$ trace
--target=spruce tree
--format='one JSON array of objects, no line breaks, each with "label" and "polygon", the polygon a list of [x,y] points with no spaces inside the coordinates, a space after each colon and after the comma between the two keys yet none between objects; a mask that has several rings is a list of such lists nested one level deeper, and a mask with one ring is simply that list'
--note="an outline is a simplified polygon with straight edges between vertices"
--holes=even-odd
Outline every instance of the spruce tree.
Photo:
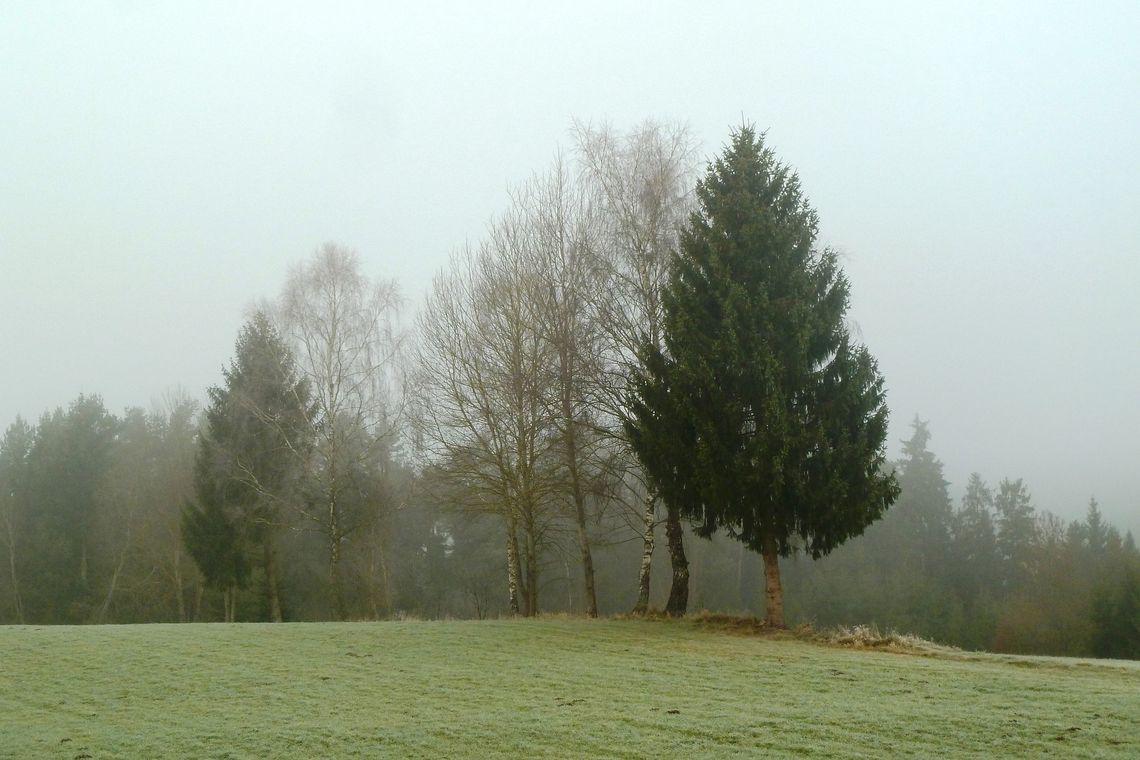
[{"label": "spruce tree", "polygon": [[184,509],[183,532],[186,545],[208,582],[227,593],[227,616],[232,615],[233,593],[247,582],[251,561],[246,555],[256,550],[264,575],[269,619],[280,622],[282,617],[278,585],[276,541],[283,505],[296,502],[310,444],[313,413],[308,385],[296,372],[293,356],[265,314],[258,312],[243,328],[236,343],[234,360],[224,374],[225,386],[209,388],[210,404],[206,412],[208,425],[200,444],[195,475],[197,502]]},{"label": "spruce tree", "polygon": [[634,448],[667,506],[681,510],[705,537],[721,528],[763,554],[767,581],[767,621],[774,626],[784,626],[778,559],[800,547],[817,559],[879,518],[899,493],[894,477],[884,469],[887,416],[882,379],[870,352],[852,341],[845,321],[850,288],[833,251],[817,247],[818,219],[802,194],[797,176],[777,159],[751,127],[741,127],[722,156],[712,163],[697,189],[699,205],[683,235],[663,297],[665,312],[665,351],[646,345],[646,370],[634,379],[633,420],[627,425]]}]

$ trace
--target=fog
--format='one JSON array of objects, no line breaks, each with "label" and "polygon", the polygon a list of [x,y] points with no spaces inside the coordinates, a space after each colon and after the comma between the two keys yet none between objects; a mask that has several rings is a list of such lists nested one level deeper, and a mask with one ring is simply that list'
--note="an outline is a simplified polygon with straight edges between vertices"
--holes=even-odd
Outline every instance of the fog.
[{"label": "fog", "polygon": [[647,118],[687,121],[710,158],[743,120],[756,124],[782,159],[796,167],[822,221],[822,240],[840,250],[854,290],[852,316],[887,380],[893,457],[916,414],[928,420],[956,498],[973,470],[990,480],[1024,477],[1039,508],[1076,518],[1094,494],[1109,521],[1140,530],[1140,468],[1136,467],[1140,377],[1140,184],[1140,5],[1044,6],[1038,3],[882,5],[722,3],[576,3],[557,8],[518,3],[471,10],[450,3],[409,5],[341,4],[319,11],[305,4],[57,3],[5,2],[0,14],[0,426],[68,403],[80,393],[100,393],[110,410],[148,404],[174,385],[201,399],[220,376],[249,303],[278,292],[290,266],[330,239],[357,249],[372,272],[400,279],[410,320],[434,272],[506,206],[508,187],[547,165],[559,146],[569,151],[572,119],[628,127]]}]

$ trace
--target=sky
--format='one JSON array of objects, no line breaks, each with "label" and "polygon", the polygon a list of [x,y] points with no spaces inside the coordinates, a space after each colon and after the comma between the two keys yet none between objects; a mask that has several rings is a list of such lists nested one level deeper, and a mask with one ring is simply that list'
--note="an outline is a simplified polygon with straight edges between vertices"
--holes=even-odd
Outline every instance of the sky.
[{"label": "sky", "polygon": [[854,293],[850,317],[885,375],[892,421],[888,455],[895,458],[916,414],[927,421],[956,500],[973,470],[990,481],[1022,477],[1040,508],[1077,518],[1094,494],[1110,521],[1140,530],[1140,97],[1140,3],[778,3],[758,2],[390,3],[35,2],[0,3],[0,427],[68,403],[81,393],[99,393],[111,411],[150,406],[176,386],[200,400],[218,382],[250,303],[277,295],[291,267],[329,240],[357,249],[369,274],[399,279],[410,316],[453,250],[482,237],[491,218],[506,208],[509,189],[572,148],[571,120],[629,128],[649,118],[688,123],[706,159],[723,149],[734,126],[751,122],[798,175],[821,220],[820,242],[839,250]]}]

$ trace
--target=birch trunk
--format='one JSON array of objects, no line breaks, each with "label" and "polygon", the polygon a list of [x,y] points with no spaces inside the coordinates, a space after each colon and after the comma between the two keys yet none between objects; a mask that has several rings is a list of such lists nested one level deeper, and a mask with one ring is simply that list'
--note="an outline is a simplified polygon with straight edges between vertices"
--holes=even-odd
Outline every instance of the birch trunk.
[{"label": "birch trunk", "polygon": [[340,563],[340,525],[336,491],[331,488],[328,503],[329,574],[329,581],[334,603],[334,613],[337,620],[342,621],[346,618],[346,607],[343,590]]},{"label": "birch trunk", "polygon": [[509,610],[512,616],[518,617],[521,613],[520,602],[521,572],[517,531],[517,520],[512,516],[507,518],[507,540],[506,547],[507,557]]},{"label": "birch trunk", "polygon": [[638,599],[632,611],[634,615],[643,615],[647,613],[649,608],[652,557],[655,546],[655,500],[654,496],[647,496],[645,503],[643,546],[643,553],[640,567],[638,593]]}]

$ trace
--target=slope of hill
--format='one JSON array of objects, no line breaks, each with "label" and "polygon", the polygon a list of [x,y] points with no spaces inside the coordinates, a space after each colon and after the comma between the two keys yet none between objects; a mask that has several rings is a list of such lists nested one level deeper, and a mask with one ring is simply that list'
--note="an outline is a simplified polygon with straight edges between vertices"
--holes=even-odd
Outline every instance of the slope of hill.
[{"label": "slope of hill", "polygon": [[875,757],[927,756],[960,757],[1140,757],[1140,663],[1005,657],[939,652],[920,655],[846,649],[802,641],[736,634],[687,623],[617,620],[540,619],[515,621],[257,625],[181,625],[0,628],[0,757],[88,758],[185,757],[211,758],[296,757],[727,757],[752,756]]}]

